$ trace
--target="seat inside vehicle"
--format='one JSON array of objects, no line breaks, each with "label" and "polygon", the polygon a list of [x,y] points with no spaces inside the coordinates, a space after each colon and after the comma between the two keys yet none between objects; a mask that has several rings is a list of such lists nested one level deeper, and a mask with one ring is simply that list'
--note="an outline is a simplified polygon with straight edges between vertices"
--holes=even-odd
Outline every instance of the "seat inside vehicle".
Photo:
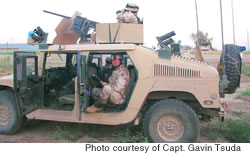
[{"label": "seat inside vehicle", "polygon": [[136,80],[136,70],[134,66],[135,65],[129,65],[128,68],[130,76],[130,80],[127,87],[125,91],[126,102],[128,102],[130,98],[134,88]]},{"label": "seat inside vehicle", "polygon": [[127,87],[125,91],[125,95],[126,99],[125,103],[118,105],[112,104],[112,103],[108,101],[108,105],[107,103],[104,107],[106,111],[109,110],[114,110],[112,109],[119,111],[124,110],[127,106],[129,101],[134,89],[136,82],[137,78],[136,77],[136,70],[134,66],[135,65],[129,65],[128,68],[130,76],[130,80]]},{"label": "seat inside vehicle", "polygon": [[70,94],[66,95],[59,97],[59,102],[63,105],[67,105],[74,104],[75,100],[75,95],[73,94]]}]

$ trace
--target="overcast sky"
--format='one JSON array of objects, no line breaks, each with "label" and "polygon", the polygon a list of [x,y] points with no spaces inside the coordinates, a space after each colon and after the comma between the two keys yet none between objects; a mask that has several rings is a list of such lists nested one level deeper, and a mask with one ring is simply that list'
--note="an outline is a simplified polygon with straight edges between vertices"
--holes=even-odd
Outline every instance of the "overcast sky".
[{"label": "overcast sky", "polygon": [[[67,16],[72,16],[75,11],[81,12],[83,16],[89,19],[103,23],[112,23],[117,22],[115,13],[116,11],[124,8],[127,2],[132,2],[137,4],[140,8],[138,16],[144,18],[144,36],[145,44],[150,47],[157,44],[155,37],[160,36],[166,33],[174,30],[178,34],[172,38],[177,41],[181,40],[183,45],[194,45],[190,38],[191,33],[196,31],[195,0],[1,0],[0,17],[0,43],[26,43],[29,31],[33,31],[38,25],[45,31],[49,33],[48,42],[52,42],[56,34],[55,29],[61,18],[59,17],[44,13],[43,10],[46,10],[66,15]],[[220,10],[219,5],[219,0],[197,0],[199,16],[199,20],[200,30],[204,32],[208,32],[209,36],[213,38],[213,46],[219,49],[221,48]],[[241,45],[247,45],[247,31],[250,30],[250,8],[250,0],[233,0],[234,4],[235,28],[236,38],[236,44]],[[222,0],[223,6],[224,30],[225,44],[229,43],[233,43],[232,13],[231,6],[231,0]]]}]

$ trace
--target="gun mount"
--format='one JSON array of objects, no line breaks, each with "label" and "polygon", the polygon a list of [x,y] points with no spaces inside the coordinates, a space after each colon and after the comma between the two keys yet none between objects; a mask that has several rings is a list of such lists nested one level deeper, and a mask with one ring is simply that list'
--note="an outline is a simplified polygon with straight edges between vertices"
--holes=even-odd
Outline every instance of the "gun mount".
[{"label": "gun mount", "polygon": [[[75,32],[80,34],[81,35],[87,35],[87,34],[89,30],[89,28],[97,29],[96,28],[96,24],[99,23],[91,20],[86,19],[88,18],[82,17],[77,15],[73,20],[74,20],[72,27],[72,30]],[[68,19],[72,19],[72,17],[67,16],[52,12],[45,10],[42,11],[46,13],[47,13],[61,17]]]}]

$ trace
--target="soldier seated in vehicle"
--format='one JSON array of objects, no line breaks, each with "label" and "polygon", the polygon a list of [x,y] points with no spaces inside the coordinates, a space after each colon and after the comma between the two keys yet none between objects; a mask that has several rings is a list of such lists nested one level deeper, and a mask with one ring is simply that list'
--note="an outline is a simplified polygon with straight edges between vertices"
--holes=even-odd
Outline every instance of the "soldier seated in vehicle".
[{"label": "soldier seated in vehicle", "polygon": [[120,10],[116,12],[117,16],[117,19],[119,23],[127,23],[136,24],[140,24],[141,22],[138,16],[137,16],[139,9],[139,8],[136,4],[130,3],[129,2],[126,6],[126,8],[120,11]]},{"label": "soldier seated in vehicle", "polygon": [[94,100],[94,105],[90,107],[87,108],[87,112],[94,112],[98,111],[103,110],[103,107],[100,107],[108,103],[108,101],[112,103],[112,104],[119,105],[123,104],[125,101],[125,90],[127,87],[130,80],[130,77],[129,72],[127,68],[123,63],[122,56],[118,54],[116,54],[111,56],[112,60],[112,64],[115,68],[108,80],[108,84],[107,82],[100,81],[100,82],[103,87],[102,89],[98,88],[94,88],[92,91],[92,96]]}]

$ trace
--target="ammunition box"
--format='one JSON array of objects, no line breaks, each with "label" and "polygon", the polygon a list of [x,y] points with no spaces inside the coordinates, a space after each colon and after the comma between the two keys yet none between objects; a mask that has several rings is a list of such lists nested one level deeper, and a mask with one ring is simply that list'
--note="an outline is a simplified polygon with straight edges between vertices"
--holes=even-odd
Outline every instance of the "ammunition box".
[{"label": "ammunition box", "polygon": [[96,43],[124,43],[124,44],[128,43],[139,44],[143,44],[143,24],[135,24],[117,23],[107,23],[103,24],[97,24],[96,27]]}]

